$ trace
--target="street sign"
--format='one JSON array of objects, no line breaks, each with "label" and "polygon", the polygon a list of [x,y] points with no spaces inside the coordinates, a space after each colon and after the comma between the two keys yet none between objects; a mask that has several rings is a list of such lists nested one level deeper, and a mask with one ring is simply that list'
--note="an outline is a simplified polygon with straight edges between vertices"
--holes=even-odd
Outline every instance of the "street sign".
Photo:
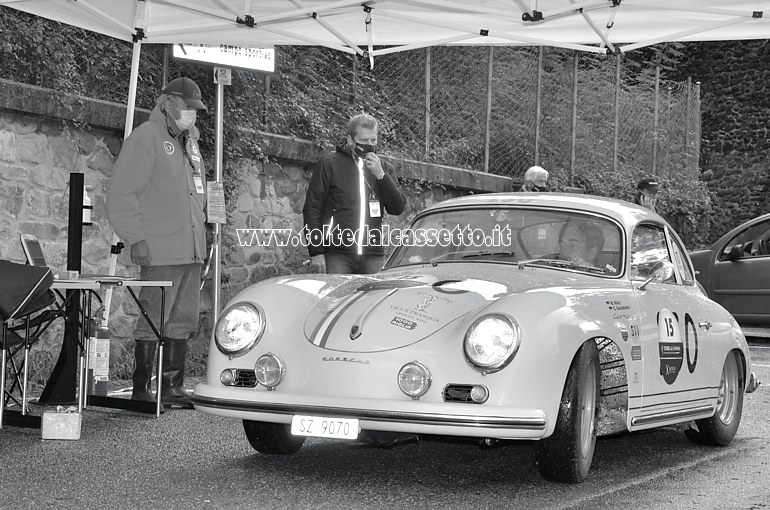
[{"label": "street sign", "polygon": [[274,47],[246,48],[229,45],[221,45],[173,44],[173,57],[178,59],[209,63],[218,66],[268,72],[274,72]]}]

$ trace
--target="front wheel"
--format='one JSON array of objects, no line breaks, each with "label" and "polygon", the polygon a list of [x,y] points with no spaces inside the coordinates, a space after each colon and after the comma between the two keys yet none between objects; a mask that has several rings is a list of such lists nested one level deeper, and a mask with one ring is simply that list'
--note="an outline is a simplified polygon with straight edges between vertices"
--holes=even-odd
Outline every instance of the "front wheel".
[{"label": "front wheel", "polygon": [[695,421],[699,432],[687,436],[692,442],[717,446],[726,446],[732,441],[737,432],[741,420],[744,391],[741,375],[741,363],[736,353],[730,353],[726,358],[722,373],[718,394],[716,412],[712,417]]},{"label": "front wheel", "polygon": [[243,420],[243,427],[250,444],[259,453],[270,455],[290,455],[296,453],[303,445],[306,438],[303,436],[295,436],[291,434],[290,425]]},{"label": "front wheel", "polygon": [[551,436],[538,442],[537,453],[537,465],[540,475],[547,480],[565,483],[580,483],[587,477],[595,451],[599,395],[599,356],[597,347],[594,341],[587,341],[580,349],[571,364],[564,387],[554,432]]}]

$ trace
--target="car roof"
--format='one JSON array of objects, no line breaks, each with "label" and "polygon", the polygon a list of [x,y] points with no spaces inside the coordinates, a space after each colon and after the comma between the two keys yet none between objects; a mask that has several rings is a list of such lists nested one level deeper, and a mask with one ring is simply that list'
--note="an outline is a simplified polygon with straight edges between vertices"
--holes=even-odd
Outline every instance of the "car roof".
[{"label": "car roof", "polygon": [[447,208],[516,206],[573,209],[580,212],[592,212],[604,215],[615,219],[627,227],[646,220],[658,223],[667,224],[663,218],[649,209],[623,200],[583,194],[553,193],[511,192],[507,193],[494,193],[465,196],[446,200],[435,204],[427,208],[424,212],[432,212]]}]

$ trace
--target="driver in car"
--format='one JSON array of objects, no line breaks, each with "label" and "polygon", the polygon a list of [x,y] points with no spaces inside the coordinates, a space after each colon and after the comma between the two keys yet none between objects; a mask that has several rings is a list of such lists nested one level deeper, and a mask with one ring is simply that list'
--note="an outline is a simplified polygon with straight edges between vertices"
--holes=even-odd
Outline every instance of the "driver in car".
[{"label": "driver in car", "polygon": [[586,221],[572,221],[566,226],[559,244],[559,258],[563,260],[567,260],[581,266],[592,267],[598,267],[597,262],[597,258],[604,246],[605,239],[601,227],[592,222]]}]

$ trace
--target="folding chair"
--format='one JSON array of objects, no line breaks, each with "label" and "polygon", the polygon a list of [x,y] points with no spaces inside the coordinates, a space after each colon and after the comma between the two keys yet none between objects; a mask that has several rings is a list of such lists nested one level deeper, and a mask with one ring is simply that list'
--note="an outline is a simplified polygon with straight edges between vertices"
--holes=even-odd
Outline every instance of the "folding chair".
[{"label": "folding chair", "polygon": [[[0,319],[2,319],[2,334],[0,338],[0,347],[2,351],[2,361],[0,365],[0,428],[2,428],[6,405],[12,402],[20,406],[22,416],[27,414],[28,365],[30,348],[41,336],[55,319],[63,315],[61,308],[51,308],[56,302],[56,297],[50,289],[53,283],[53,275],[49,267],[37,267],[0,260],[0,280],[4,281],[3,290],[0,291]],[[11,383],[6,387],[6,368],[10,368]],[[23,361],[18,360],[23,352]]]}]

